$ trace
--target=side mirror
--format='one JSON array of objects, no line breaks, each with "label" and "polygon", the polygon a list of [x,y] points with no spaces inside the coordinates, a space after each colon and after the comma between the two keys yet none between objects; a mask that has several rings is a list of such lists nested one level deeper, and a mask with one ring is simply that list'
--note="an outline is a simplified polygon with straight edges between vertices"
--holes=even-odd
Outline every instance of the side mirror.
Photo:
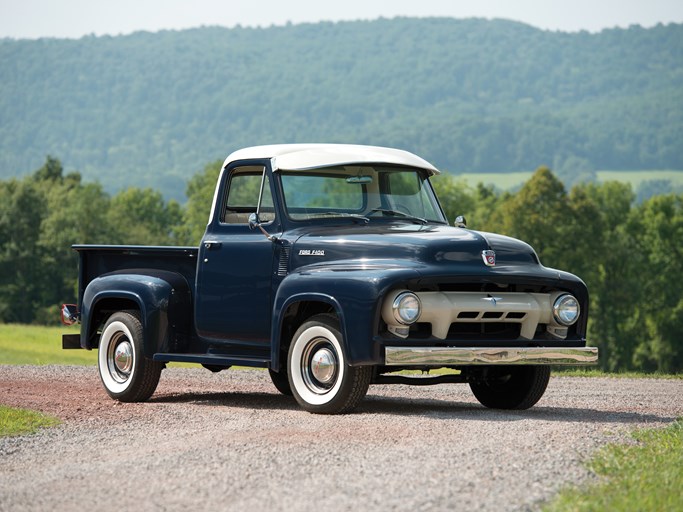
[{"label": "side mirror", "polygon": [[276,236],[271,235],[261,226],[261,222],[258,213],[251,213],[248,220],[248,224],[250,229],[258,228],[269,241],[275,242],[278,240]]},{"label": "side mirror", "polygon": [[458,215],[455,219],[454,224],[455,227],[464,228],[468,227],[467,226],[466,218],[462,215]]},{"label": "side mirror", "polygon": [[253,230],[254,229],[258,227],[260,227],[260,221],[259,217],[257,213],[252,213],[249,215],[248,222],[249,228]]}]

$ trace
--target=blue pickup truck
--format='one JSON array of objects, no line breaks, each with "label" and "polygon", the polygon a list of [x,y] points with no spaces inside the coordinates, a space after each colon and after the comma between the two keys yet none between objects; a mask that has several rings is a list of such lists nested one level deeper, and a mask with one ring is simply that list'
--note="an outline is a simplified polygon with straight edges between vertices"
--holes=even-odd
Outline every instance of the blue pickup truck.
[{"label": "blue pickup truck", "polygon": [[[107,394],[119,401],[145,401],[153,394],[166,363],[174,361],[197,363],[215,373],[235,365],[266,368],[277,390],[293,397],[308,412],[333,414],[351,411],[364,397],[371,383],[416,384],[466,383],[483,406],[502,409],[527,409],[544,394],[553,365],[587,365],[597,363],[597,348],[586,346],[588,292],[582,280],[569,273],[544,267],[530,245],[506,236],[469,230],[461,217],[450,227],[428,179],[440,171],[419,156],[400,150],[366,146],[323,144],[253,146],[228,156],[218,179],[206,231],[199,247],[73,246],[80,256],[78,305],[63,305],[62,320],[67,324],[81,322],[81,333],[63,335],[62,348],[98,349],[98,371]],[[402,370],[422,370],[420,377]],[[430,375],[429,370],[451,369]]]}]

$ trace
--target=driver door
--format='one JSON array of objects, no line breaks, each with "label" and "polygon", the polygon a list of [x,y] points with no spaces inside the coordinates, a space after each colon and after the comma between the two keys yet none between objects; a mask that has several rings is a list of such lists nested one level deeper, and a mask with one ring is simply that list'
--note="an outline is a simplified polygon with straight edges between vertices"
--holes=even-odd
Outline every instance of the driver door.
[{"label": "driver door", "polygon": [[218,344],[268,349],[270,344],[271,310],[271,283],[273,276],[274,244],[259,231],[250,229],[248,224],[249,214],[256,212],[259,196],[262,195],[260,215],[265,229],[277,230],[269,177],[264,166],[243,166],[226,170],[227,176],[222,199],[218,196],[216,207],[221,209],[214,215],[214,221],[207,230],[199,251],[199,272],[195,315],[198,334],[213,345]]}]

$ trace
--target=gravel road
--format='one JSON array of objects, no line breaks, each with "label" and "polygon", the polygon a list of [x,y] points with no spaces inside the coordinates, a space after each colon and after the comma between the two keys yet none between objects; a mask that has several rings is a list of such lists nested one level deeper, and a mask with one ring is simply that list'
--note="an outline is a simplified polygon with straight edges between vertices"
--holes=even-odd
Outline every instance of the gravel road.
[{"label": "gravel road", "polygon": [[581,464],[597,448],[610,442],[630,442],[629,432],[640,427],[662,427],[683,415],[683,380],[584,378],[553,377],[542,401],[526,412],[489,411],[478,404],[466,385],[440,385],[431,387],[371,386],[367,397],[353,415],[320,417],[300,410],[292,398],[278,394],[264,371],[230,370],[214,374],[202,369],[173,368],[165,370],[156,393],[147,404],[121,404],[108,399],[100,384],[96,368],[59,366],[35,367],[0,366],[0,403],[40,410],[64,418],[62,426],[40,431],[37,435],[0,439],[0,511],[44,510],[73,511],[100,509],[139,510],[535,510],[565,484],[590,481],[593,477]]}]

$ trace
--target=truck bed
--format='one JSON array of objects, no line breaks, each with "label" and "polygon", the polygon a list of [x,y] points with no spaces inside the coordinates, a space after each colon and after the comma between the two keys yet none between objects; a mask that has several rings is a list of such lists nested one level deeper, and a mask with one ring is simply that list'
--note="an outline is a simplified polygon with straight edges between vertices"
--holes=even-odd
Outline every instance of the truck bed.
[{"label": "truck bed", "polygon": [[190,289],[194,290],[196,274],[198,247],[150,246],[100,245],[75,245],[71,247],[78,252],[80,257],[79,274],[79,304],[81,304],[85,288],[93,279],[107,273],[129,269],[149,269],[157,271],[164,270],[179,273],[186,279]]}]

